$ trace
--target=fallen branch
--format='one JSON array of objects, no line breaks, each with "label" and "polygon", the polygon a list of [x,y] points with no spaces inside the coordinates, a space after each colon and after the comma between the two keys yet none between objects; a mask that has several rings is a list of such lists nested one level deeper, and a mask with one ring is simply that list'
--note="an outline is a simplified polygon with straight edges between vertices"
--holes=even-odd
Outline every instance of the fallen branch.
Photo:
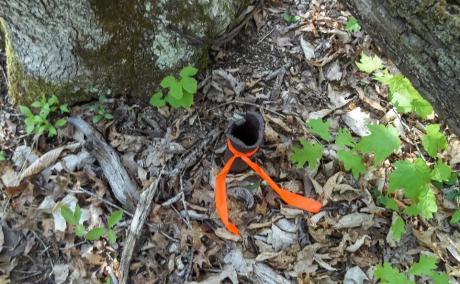
[{"label": "fallen branch", "polygon": [[79,117],[72,117],[67,120],[86,136],[87,140],[91,143],[91,149],[87,149],[94,155],[98,161],[110,186],[115,197],[123,206],[125,208],[133,210],[139,199],[139,193],[136,184],[131,179],[128,173],[122,164],[118,155],[114,149],[106,143],[101,134],[96,131],[92,126]]},{"label": "fallen branch", "polygon": [[163,169],[155,182],[150,185],[147,189],[142,192],[139,205],[138,205],[134,214],[127,238],[125,242],[121,258],[121,264],[120,268],[121,276],[120,284],[124,284],[127,283],[129,274],[129,269],[134,249],[138,238],[141,232],[143,226],[147,217],[150,212],[153,199],[157,191],[162,175]]}]

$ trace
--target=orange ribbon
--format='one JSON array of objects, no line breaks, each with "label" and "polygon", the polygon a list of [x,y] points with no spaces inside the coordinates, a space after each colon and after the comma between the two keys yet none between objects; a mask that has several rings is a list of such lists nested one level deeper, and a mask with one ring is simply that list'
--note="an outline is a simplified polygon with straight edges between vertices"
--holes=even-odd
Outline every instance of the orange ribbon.
[{"label": "orange ribbon", "polygon": [[278,186],[262,168],[255,163],[249,158],[257,152],[258,148],[248,153],[242,153],[236,150],[228,138],[227,143],[227,147],[233,155],[227,162],[216,178],[215,198],[216,206],[216,210],[223,223],[228,230],[235,235],[239,235],[238,229],[234,224],[229,221],[228,215],[226,187],[226,177],[229,172],[234,161],[238,158],[242,160],[264,180],[268,183],[273,190],[280,196],[283,201],[290,205],[304,210],[309,212],[316,213],[320,211],[322,204],[317,201],[288,191]]}]

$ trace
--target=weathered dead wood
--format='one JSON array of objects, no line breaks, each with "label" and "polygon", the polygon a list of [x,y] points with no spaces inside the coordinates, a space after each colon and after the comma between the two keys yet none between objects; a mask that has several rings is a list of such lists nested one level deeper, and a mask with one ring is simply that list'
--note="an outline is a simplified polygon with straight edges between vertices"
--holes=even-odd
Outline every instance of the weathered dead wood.
[{"label": "weathered dead wood", "polygon": [[139,193],[137,187],[122,164],[118,155],[114,149],[106,143],[101,134],[94,129],[94,128],[79,117],[72,117],[67,120],[87,137],[87,142],[89,142],[92,147],[87,147],[91,154],[93,154],[99,163],[116,199],[122,204],[125,209],[134,210],[135,206],[139,200]]},{"label": "weathered dead wood", "polygon": [[174,169],[167,174],[170,178],[168,184],[172,185],[176,184],[182,172],[196,164],[201,158],[206,150],[208,149],[209,145],[213,144],[220,134],[220,130],[216,129],[207,134],[206,138],[201,141],[201,143],[197,146],[190,152],[176,165]]},{"label": "weathered dead wood", "polygon": [[121,265],[120,269],[121,273],[121,277],[120,284],[128,283],[129,269],[132,257],[136,243],[141,233],[141,231],[146,219],[150,212],[153,199],[158,189],[161,180],[163,169],[159,175],[155,182],[152,183],[147,189],[142,192],[139,205],[137,207],[132,220],[127,239],[125,240],[121,260]]}]

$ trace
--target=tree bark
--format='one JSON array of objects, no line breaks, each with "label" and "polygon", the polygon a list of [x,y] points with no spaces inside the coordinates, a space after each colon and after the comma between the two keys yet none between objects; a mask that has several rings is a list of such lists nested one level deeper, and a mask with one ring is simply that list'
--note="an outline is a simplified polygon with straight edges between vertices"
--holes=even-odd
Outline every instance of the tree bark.
[{"label": "tree bark", "polygon": [[165,0],[134,0],[130,1],[116,0],[0,0],[0,29],[5,35],[9,89],[9,94],[15,103],[30,103],[42,94],[48,95],[57,94],[61,103],[80,101],[103,94],[125,94],[143,98],[147,103],[149,95],[153,93],[164,76],[174,74],[187,64],[203,67],[207,60],[207,45],[194,42],[193,38],[204,40],[216,38],[237,23],[237,18],[248,5],[251,0],[191,0],[187,1]]},{"label": "tree bark", "polygon": [[456,135],[460,136],[460,35],[460,0],[454,0],[389,0],[385,1],[377,0],[343,0],[345,5],[381,48],[395,63],[398,67],[411,81],[416,89],[431,103],[438,114],[446,121],[450,128]]}]

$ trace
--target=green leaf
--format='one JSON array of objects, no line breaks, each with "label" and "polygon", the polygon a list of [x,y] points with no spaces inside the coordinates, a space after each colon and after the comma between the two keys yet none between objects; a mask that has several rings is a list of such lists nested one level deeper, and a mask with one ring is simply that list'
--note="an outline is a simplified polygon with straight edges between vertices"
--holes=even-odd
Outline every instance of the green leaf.
[{"label": "green leaf", "polygon": [[112,120],[113,119],[113,115],[109,113],[104,113],[104,118],[108,120]]},{"label": "green leaf", "polygon": [[27,120],[26,122],[26,130],[27,134],[31,134],[34,130],[35,128],[35,124],[33,123],[27,123]]},{"label": "green leaf", "polygon": [[44,119],[46,119],[48,116],[50,112],[50,107],[48,103],[45,104],[41,107],[39,115]]},{"label": "green leaf", "polygon": [[76,206],[74,212],[74,217],[77,224],[81,223],[80,222],[81,214],[81,209],[79,205],[80,204],[76,204]]},{"label": "green leaf", "polygon": [[75,228],[75,232],[76,236],[81,237],[83,237],[85,233],[85,230],[83,225],[82,224],[78,224]]},{"label": "green leaf", "polygon": [[181,69],[180,74],[181,78],[190,77],[197,75],[198,69],[192,66],[187,66]]},{"label": "green leaf", "polygon": [[57,130],[54,126],[50,125],[48,125],[47,128],[48,133],[48,137],[53,137],[57,135]]},{"label": "green leaf", "polygon": [[182,106],[182,103],[180,99],[177,99],[172,96],[168,94],[165,98],[165,101],[170,104],[174,109],[178,108]]},{"label": "green leaf", "polygon": [[288,24],[292,24],[297,22],[301,19],[300,18],[299,16],[291,15],[287,15],[287,14],[283,16],[283,20]]},{"label": "green leaf", "polygon": [[340,146],[344,146],[355,147],[356,143],[353,138],[351,134],[348,129],[341,128],[338,133],[336,137],[335,144],[339,145]]},{"label": "green leaf", "polygon": [[197,82],[194,78],[184,77],[183,77],[180,82],[180,83],[185,91],[192,94],[195,94],[197,90]]},{"label": "green leaf", "polygon": [[66,123],[67,122],[66,119],[60,119],[58,120],[54,123],[54,126],[57,128],[64,126]]},{"label": "green leaf", "polygon": [[434,158],[436,157],[438,153],[447,148],[447,140],[443,133],[440,132],[440,125],[438,124],[431,124],[426,127],[426,131],[427,133],[426,135],[422,137],[422,144],[424,148],[429,155]]},{"label": "green leaf", "polygon": [[392,267],[389,263],[385,262],[383,266],[378,265],[374,271],[374,275],[378,281],[379,279],[381,284],[415,284],[415,282],[409,280],[404,274],[400,273],[398,269]]},{"label": "green leaf", "polygon": [[434,273],[431,275],[432,281],[433,279],[434,284],[449,284],[449,277],[447,273],[443,273],[437,272],[439,273]]},{"label": "green leaf", "polygon": [[451,167],[442,161],[438,160],[435,165],[431,173],[431,179],[435,181],[442,182],[446,182],[450,179],[452,174],[452,170]]},{"label": "green leaf", "polygon": [[404,234],[405,230],[405,224],[404,220],[400,217],[398,216],[392,224],[390,229],[392,238],[396,241],[400,241],[402,235]]},{"label": "green leaf", "polygon": [[95,124],[102,120],[103,116],[98,114],[98,115],[93,116],[92,121],[94,124]]},{"label": "green leaf", "polygon": [[421,158],[417,158],[414,163],[406,160],[402,161],[398,161],[394,163],[395,170],[390,174],[389,179],[389,192],[393,192],[399,189],[404,189],[405,196],[413,200],[416,200],[420,192],[430,181],[431,177],[430,173],[430,169],[425,162]]},{"label": "green leaf", "polygon": [[92,229],[86,234],[85,238],[90,241],[93,241],[100,238],[101,237],[106,233],[106,229],[105,228],[101,228],[97,227]]},{"label": "green leaf", "polygon": [[450,224],[456,224],[460,222],[460,209],[457,209],[453,214],[451,217]]},{"label": "green leaf", "polygon": [[58,97],[57,99],[56,95],[51,96],[48,100],[48,104],[51,106],[54,105],[58,103]]},{"label": "green leaf", "polygon": [[386,208],[393,211],[398,211],[399,209],[397,204],[395,200],[392,198],[385,195],[381,195],[378,199],[378,202],[385,206],[385,208]]},{"label": "green leaf", "polygon": [[31,105],[31,107],[37,108],[41,108],[42,104],[40,101],[34,101]]},{"label": "green leaf", "polygon": [[166,103],[165,104],[165,100],[161,97],[163,97],[163,94],[160,90],[153,95],[151,96],[150,101],[149,100],[150,105],[157,107],[164,107]]},{"label": "green leaf", "polygon": [[70,112],[67,104],[62,104],[64,105],[61,105],[59,109],[60,109],[61,113],[68,113]]},{"label": "green leaf", "polygon": [[187,109],[188,109],[193,105],[194,95],[194,94],[186,92],[185,91],[181,100],[181,106]]},{"label": "green leaf", "polygon": [[356,64],[359,70],[369,74],[384,67],[382,62],[380,58],[376,55],[372,56],[368,56],[364,53],[361,53],[361,58],[359,62],[357,60]]},{"label": "green leaf", "polygon": [[412,265],[409,271],[410,276],[411,275],[420,276],[431,276],[437,268],[437,265],[438,259],[432,256],[425,255],[421,254],[418,262],[413,264]]},{"label": "green leaf", "polygon": [[430,115],[433,113],[433,108],[431,104],[426,100],[424,99],[419,95],[420,96],[419,98],[415,98],[412,102],[413,110],[419,117],[425,119]]},{"label": "green leaf", "polygon": [[382,125],[369,125],[368,127],[372,133],[368,136],[362,137],[361,141],[357,145],[356,149],[364,153],[370,153],[374,154],[374,164],[377,165],[384,161],[384,160],[394,152],[399,149],[400,145],[400,141],[399,136],[397,129],[391,126],[386,127]]},{"label": "green leaf", "polygon": [[311,143],[305,139],[301,139],[300,142],[303,148],[293,148],[290,158],[293,163],[295,163],[298,168],[302,168],[307,161],[310,169],[316,168],[318,162],[322,155],[323,147],[322,145],[315,143]]},{"label": "green leaf", "polygon": [[175,77],[170,75],[168,76],[167,76],[160,82],[160,86],[164,88],[170,88],[172,85],[177,84],[177,81]]},{"label": "green leaf", "polygon": [[109,231],[108,229],[107,238],[112,245],[116,243],[116,234],[114,230],[110,229]]},{"label": "green leaf", "polygon": [[437,213],[437,208],[436,197],[434,193],[433,189],[428,186],[421,191],[418,197],[417,209],[419,215],[427,219],[431,219],[433,217],[433,213]]},{"label": "green leaf", "polygon": [[21,105],[19,107],[20,112],[27,117],[29,117],[33,116],[33,114],[29,108],[25,106]]},{"label": "green leaf", "polygon": [[183,90],[181,85],[180,82],[176,81],[176,83],[175,83],[170,86],[170,91],[169,89],[168,95],[174,97],[174,98],[179,100],[182,99],[183,95]]},{"label": "green leaf", "polygon": [[328,141],[331,139],[331,135],[329,132],[329,128],[330,126],[328,122],[325,122],[321,119],[310,119],[307,123],[308,127],[309,127],[311,132],[319,136],[324,140]]},{"label": "green leaf", "polygon": [[412,84],[406,77],[401,74],[391,75],[385,70],[384,74],[380,74],[375,77],[375,79],[381,82],[389,87],[390,101],[396,108],[400,112],[404,113],[415,112],[420,118],[425,118],[433,112],[431,104],[422,97]]},{"label": "green leaf", "polygon": [[361,174],[366,172],[366,168],[362,161],[362,159],[360,155],[353,151],[345,150],[341,150],[339,151],[338,152],[338,157],[339,159],[344,165],[345,170],[349,171],[350,169],[352,172],[352,174],[355,179],[358,180],[360,175]]},{"label": "green leaf", "polygon": [[75,218],[74,214],[67,206],[63,205],[62,207],[61,205],[60,211],[62,216],[68,224],[75,225],[79,224]]},{"label": "green leaf", "polygon": [[123,211],[119,210],[113,212],[112,213],[109,217],[107,224],[109,228],[111,228],[121,220],[123,216]]},{"label": "green leaf", "polygon": [[0,151],[0,161],[5,161],[6,157],[5,159],[5,155],[3,151]]},{"label": "green leaf", "polygon": [[352,16],[350,16],[347,20],[347,21],[345,25],[345,31],[350,32],[358,32],[361,28],[361,27],[358,22],[356,18]]}]

